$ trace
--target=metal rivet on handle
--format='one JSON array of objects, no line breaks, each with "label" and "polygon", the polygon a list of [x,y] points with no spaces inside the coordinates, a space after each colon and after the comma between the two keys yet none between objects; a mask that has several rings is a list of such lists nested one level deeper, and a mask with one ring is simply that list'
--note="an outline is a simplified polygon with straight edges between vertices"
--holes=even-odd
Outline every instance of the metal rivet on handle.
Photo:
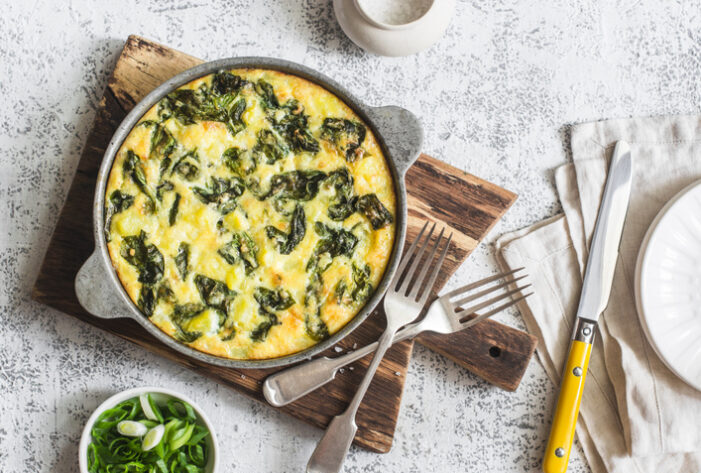
[{"label": "metal rivet on handle", "polygon": [[585,336],[587,336],[591,334],[591,328],[589,327],[584,327],[582,331]]},{"label": "metal rivet on handle", "polygon": [[580,377],[581,376],[583,372],[581,367],[578,366],[573,369],[573,373],[576,377]]},{"label": "metal rivet on handle", "polygon": [[562,448],[557,448],[555,451],[555,455],[560,458],[564,457],[565,453],[565,450]]}]

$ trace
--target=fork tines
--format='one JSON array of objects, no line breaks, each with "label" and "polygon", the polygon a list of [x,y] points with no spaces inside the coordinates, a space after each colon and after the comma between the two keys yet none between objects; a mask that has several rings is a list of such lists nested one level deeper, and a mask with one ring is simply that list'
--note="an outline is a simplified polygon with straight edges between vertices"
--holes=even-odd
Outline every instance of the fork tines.
[{"label": "fork tines", "polygon": [[[514,284],[528,276],[521,273],[525,268],[519,268],[514,270],[488,277],[479,281],[464,286],[449,292],[441,297],[441,301],[454,313],[458,313],[461,320],[474,316],[465,322],[466,326],[472,325],[501,311],[532,295],[532,291],[524,295],[523,290],[529,288],[531,284],[518,285]],[[484,313],[476,314],[479,310],[488,308],[503,300],[507,300]],[[513,289],[501,291],[511,285],[516,285]],[[481,289],[477,292],[467,294],[476,289]],[[466,306],[468,302],[474,302],[474,304]],[[519,293],[519,297],[511,298]]]},{"label": "fork tines", "polygon": [[[423,235],[430,222],[426,222],[402,258],[401,262],[391,287],[394,291],[418,303],[425,303],[429,296],[442,266],[452,239],[453,233],[444,239],[445,227],[441,229],[425,259],[423,257],[436,227],[436,222],[432,225],[425,237]],[[443,242],[443,248],[438,258],[434,261],[438,249]],[[423,266],[417,271],[418,266],[423,260]],[[415,250],[420,245],[418,252],[414,255]],[[406,268],[411,260],[411,265]]]}]

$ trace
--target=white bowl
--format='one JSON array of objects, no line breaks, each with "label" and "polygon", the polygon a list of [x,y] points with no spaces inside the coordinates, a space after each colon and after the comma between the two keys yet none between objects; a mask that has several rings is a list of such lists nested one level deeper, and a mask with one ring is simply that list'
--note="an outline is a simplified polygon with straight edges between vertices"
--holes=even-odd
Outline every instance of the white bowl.
[{"label": "white bowl", "polygon": [[447,28],[453,15],[456,0],[433,0],[431,5],[423,15],[411,22],[399,25],[386,23],[372,17],[357,0],[334,0],[333,4],[336,17],[345,34],[358,46],[370,52],[385,56],[404,56],[416,53],[429,47],[439,40]]},{"label": "white bowl", "polygon": [[656,217],[647,232],[638,255],[635,277],[636,306],[642,326],[651,345],[665,364],[679,377],[695,388],[701,390],[701,295],[701,180],[684,189],[668,202]]},{"label": "white bowl", "polygon": [[203,411],[189,398],[179,393],[165,388],[149,387],[141,387],[123,391],[112,396],[102,403],[93,413],[88,420],[84,428],[79,445],[79,463],[80,473],[89,473],[87,462],[87,449],[92,440],[91,433],[93,425],[97,419],[104,411],[113,407],[122,402],[132,398],[139,397],[141,394],[150,393],[155,401],[163,401],[171,398],[184,401],[191,405],[196,414],[198,423],[206,427],[210,434],[208,437],[209,457],[205,470],[209,473],[216,473],[218,470],[218,460],[216,435],[211,423]]}]

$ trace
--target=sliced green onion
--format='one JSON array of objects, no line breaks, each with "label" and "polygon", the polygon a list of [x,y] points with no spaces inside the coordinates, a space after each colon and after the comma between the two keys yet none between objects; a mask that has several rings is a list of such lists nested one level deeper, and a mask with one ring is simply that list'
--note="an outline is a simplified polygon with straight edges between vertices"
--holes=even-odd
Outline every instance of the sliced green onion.
[{"label": "sliced green onion", "polygon": [[204,473],[209,453],[207,441],[208,430],[198,422],[194,410],[188,403],[173,399],[162,405],[157,405],[149,394],[123,402],[101,414],[91,428],[92,441],[87,450],[88,473]]},{"label": "sliced green onion", "polygon": [[140,405],[142,409],[144,414],[149,420],[156,421],[163,424],[163,417],[158,407],[154,401],[150,394],[146,393],[139,396]]},{"label": "sliced green onion", "polygon": [[163,438],[165,431],[165,427],[161,424],[149,430],[147,434],[144,436],[141,447],[144,452],[151,450],[159,444]]},{"label": "sliced green onion", "polygon": [[146,426],[139,422],[128,420],[126,421],[122,421],[117,424],[117,430],[121,435],[131,437],[141,437],[146,434],[148,430]]}]

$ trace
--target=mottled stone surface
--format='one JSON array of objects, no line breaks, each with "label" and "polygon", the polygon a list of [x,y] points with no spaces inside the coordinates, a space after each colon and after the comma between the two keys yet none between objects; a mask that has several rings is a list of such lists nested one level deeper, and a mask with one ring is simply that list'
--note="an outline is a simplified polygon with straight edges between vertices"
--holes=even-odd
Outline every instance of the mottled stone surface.
[{"label": "mottled stone surface", "polygon": [[[612,117],[698,112],[701,105],[701,10],[698,1],[633,0],[566,0],[559,2],[499,0],[459,1],[454,20],[443,40],[428,51],[407,58],[381,58],[364,53],[342,34],[326,1],[166,1],[92,2],[85,0],[24,2],[4,0],[0,6],[0,314],[0,472],[77,472],[77,443],[85,420],[100,402],[116,391],[138,385],[165,385],[194,397],[217,422],[224,472],[303,472],[303,467],[321,432],[207,380],[197,374],[29,300],[29,294],[109,74],[128,33],[140,34],[206,59],[240,55],[278,56],[322,70],[371,104],[398,104],[423,116],[427,139],[424,151],[518,193],[522,197],[490,236],[522,227],[559,212],[550,169],[567,159],[567,124]],[[346,472],[536,471],[544,447],[555,390],[536,361],[531,364],[517,393],[501,392],[424,348],[417,347],[412,363],[393,450],[385,456],[352,449],[346,465]],[[472,256],[450,283],[454,285],[495,272],[492,247],[488,242]],[[570,472],[588,472],[579,450],[574,451]],[[499,315],[500,321],[523,327],[517,312]]]}]

